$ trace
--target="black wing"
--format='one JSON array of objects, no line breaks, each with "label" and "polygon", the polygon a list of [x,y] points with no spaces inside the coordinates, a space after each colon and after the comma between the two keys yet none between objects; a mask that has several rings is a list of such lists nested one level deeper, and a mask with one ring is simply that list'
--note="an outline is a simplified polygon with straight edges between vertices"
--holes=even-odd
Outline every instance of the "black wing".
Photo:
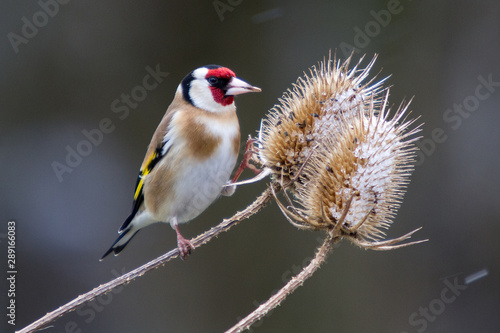
[{"label": "black wing", "polygon": [[150,155],[147,159],[147,161],[141,169],[139,173],[135,188],[134,197],[133,207],[132,212],[129,216],[125,221],[119,230],[120,233],[129,225],[135,216],[142,204],[144,200],[143,185],[144,187],[144,177],[150,173],[157,164],[168,152],[168,150],[163,154],[163,148],[166,143],[161,146],[157,147]]}]

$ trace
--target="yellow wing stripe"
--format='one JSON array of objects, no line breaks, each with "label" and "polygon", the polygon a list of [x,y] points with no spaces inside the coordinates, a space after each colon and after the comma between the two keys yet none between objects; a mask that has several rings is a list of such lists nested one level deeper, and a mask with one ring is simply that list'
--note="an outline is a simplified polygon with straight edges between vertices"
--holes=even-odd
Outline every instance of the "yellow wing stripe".
[{"label": "yellow wing stripe", "polygon": [[139,182],[138,182],[134,196],[134,200],[138,199],[142,191],[144,183],[144,176],[145,176],[151,172],[153,165],[152,166],[152,162],[157,158],[158,154],[155,150],[151,155],[147,161],[143,169],[140,170],[139,178],[140,178]]},{"label": "yellow wing stripe", "polygon": [[134,200],[137,200],[142,190],[144,182],[144,178],[143,180],[142,176],[143,175],[139,176],[141,178],[137,186],[136,191],[134,195]]}]

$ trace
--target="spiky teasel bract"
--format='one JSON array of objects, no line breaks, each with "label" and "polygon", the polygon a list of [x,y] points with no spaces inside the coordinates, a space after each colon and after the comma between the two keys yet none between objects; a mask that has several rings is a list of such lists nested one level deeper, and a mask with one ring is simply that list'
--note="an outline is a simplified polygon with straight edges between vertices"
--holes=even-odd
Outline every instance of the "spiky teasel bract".
[{"label": "spiky teasel bract", "polygon": [[302,208],[294,208],[290,211],[279,204],[291,222],[301,228],[335,230],[341,235],[349,238],[360,246],[382,249],[394,248],[393,244],[409,237],[409,234],[397,239],[383,242],[373,242],[385,236],[382,229],[387,228],[396,214],[401,202],[413,168],[415,149],[413,143],[417,138],[408,138],[419,131],[419,127],[409,128],[414,122],[403,119],[408,106],[400,107],[392,119],[388,117],[387,99],[389,92],[388,90],[378,112],[373,100],[368,106],[367,112],[359,110],[349,115],[342,117],[337,121],[338,131],[325,138],[303,170],[305,182],[297,186],[295,198]]},{"label": "spiky teasel bract", "polygon": [[298,79],[291,89],[284,93],[279,104],[272,108],[267,118],[263,121],[259,134],[259,158],[265,170],[272,174],[272,179],[288,184],[290,180],[296,180],[303,181],[299,174],[305,162],[310,156],[311,150],[316,148],[324,137],[329,136],[325,133],[337,130],[336,122],[347,113],[363,112],[368,102],[377,104],[379,100],[380,86],[383,80],[373,84],[373,80],[363,83],[373,65],[375,58],[363,69],[358,69],[361,60],[353,69],[348,69],[352,57],[343,62],[331,58],[331,53],[329,58],[310,68],[310,74]]}]

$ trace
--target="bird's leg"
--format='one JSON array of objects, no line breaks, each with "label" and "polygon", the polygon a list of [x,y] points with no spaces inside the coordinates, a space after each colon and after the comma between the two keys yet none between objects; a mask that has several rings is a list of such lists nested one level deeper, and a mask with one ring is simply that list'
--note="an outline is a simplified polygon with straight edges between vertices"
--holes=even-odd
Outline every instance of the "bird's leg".
[{"label": "bird's leg", "polygon": [[249,169],[255,173],[256,175],[260,173],[262,170],[257,168],[257,167],[250,163],[254,153],[257,153],[252,149],[253,143],[257,140],[249,136],[246,144],[245,151],[243,158],[232,180],[231,179],[231,183],[235,183],[237,181],[244,169]]},{"label": "bird's leg", "polygon": [[[253,156],[256,152],[252,148],[253,144],[256,140],[249,136],[246,144],[245,151],[243,158],[234,176],[231,181],[228,181],[226,185],[224,185],[221,191],[221,195],[226,196],[232,196],[236,189],[237,184],[235,184],[239,178],[244,169],[249,169],[253,171],[256,175],[262,175],[263,177],[259,179],[256,179],[260,177],[258,176],[255,177],[248,182],[253,182],[262,179],[269,174],[262,173],[262,170],[258,168],[249,162],[253,159]],[[238,185],[239,185],[245,182],[239,182]]]},{"label": "bird's leg", "polygon": [[189,240],[184,238],[181,234],[178,227],[178,226],[176,219],[173,225],[177,235],[177,240],[178,248],[180,255],[180,256],[183,260],[187,258],[188,255],[190,255],[192,250],[194,250],[194,246],[192,244]]}]

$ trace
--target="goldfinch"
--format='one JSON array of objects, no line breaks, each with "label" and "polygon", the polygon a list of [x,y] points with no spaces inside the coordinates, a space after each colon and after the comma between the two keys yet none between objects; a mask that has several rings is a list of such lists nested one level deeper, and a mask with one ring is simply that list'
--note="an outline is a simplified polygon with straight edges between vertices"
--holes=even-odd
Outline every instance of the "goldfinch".
[{"label": "goldfinch", "polygon": [[180,234],[178,224],[188,222],[196,217],[221,195],[232,195],[234,188],[225,188],[236,162],[240,146],[240,130],[233,96],[250,92],[260,92],[260,88],[255,87],[236,77],[232,70],[218,65],[207,65],[193,71],[185,77],[179,85],[172,101],[153,136],[140,169],[136,185],[132,211],[119,230],[119,237],[101,259],[113,252],[117,256],[140,229],[157,222],[169,223],[177,234],[177,243],[181,258],[186,258],[193,248],[192,244]]}]

